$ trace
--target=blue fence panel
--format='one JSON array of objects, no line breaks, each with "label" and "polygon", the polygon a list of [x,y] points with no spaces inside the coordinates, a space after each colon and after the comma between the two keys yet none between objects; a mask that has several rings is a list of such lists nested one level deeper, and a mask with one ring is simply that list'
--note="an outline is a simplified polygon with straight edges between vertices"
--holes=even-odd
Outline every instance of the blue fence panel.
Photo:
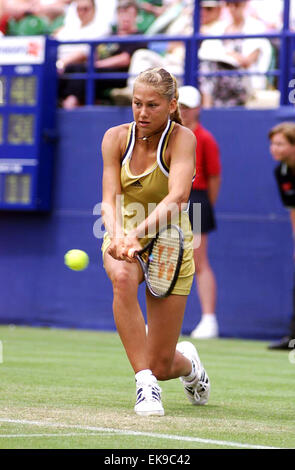
[{"label": "blue fence panel", "polygon": [[[290,105],[289,95],[290,91],[290,82],[294,76],[293,56],[295,32],[290,30],[290,0],[284,0],[283,26],[281,31],[275,32],[266,32],[259,34],[237,34],[217,35],[211,36],[200,33],[200,1],[196,0],[194,12],[194,31],[191,36],[159,34],[154,36],[148,36],[148,42],[155,43],[181,41],[185,44],[186,51],[183,77],[183,83],[189,85],[196,85],[200,76],[233,75],[261,75],[258,73],[251,73],[243,69],[233,71],[201,74],[199,68],[198,49],[201,41],[207,39],[232,39],[255,38],[268,38],[269,40],[280,39],[279,61],[278,68],[274,68],[267,71],[264,75],[279,78],[280,102],[281,105]],[[89,41],[91,52],[88,59],[87,72],[83,73],[64,74],[64,77],[75,79],[83,78],[87,81],[86,104],[91,106],[94,102],[94,80],[101,80],[111,78],[115,78],[119,79],[129,77],[128,73],[121,73],[117,72],[107,73],[100,73],[94,69],[94,60],[96,46],[103,43],[141,43],[147,41],[147,36],[143,35],[137,35],[128,37],[114,36],[93,41]],[[65,43],[77,44],[86,41],[70,41]]]}]

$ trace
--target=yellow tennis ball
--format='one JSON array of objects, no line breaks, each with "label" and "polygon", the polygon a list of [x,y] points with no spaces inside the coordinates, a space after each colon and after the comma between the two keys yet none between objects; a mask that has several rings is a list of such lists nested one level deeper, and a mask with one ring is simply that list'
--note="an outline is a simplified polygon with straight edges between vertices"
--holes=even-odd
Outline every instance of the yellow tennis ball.
[{"label": "yellow tennis ball", "polygon": [[64,261],[67,266],[71,269],[77,271],[85,270],[89,263],[89,259],[88,254],[84,251],[77,249],[72,249],[67,252],[64,257]]}]

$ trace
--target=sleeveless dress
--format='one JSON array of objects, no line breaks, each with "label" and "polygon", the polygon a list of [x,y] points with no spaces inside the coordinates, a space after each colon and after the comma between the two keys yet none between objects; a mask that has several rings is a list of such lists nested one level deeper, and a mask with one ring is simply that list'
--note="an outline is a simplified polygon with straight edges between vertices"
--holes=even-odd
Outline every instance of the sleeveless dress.
[{"label": "sleeveless dress", "polygon": [[[155,208],[158,203],[168,194],[168,186],[169,168],[165,159],[165,153],[170,135],[176,122],[169,120],[165,129],[160,138],[157,150],[157,158],[154,164],[143,173],[139,175],[132,175],[129,164],[132,157],[132,153],[135,143],[135,132],[136,126],[135,122],[130,123],[127,138],[126,148],[121,165],[121,176],[122,198],[121,203],[124,227],[124,232],[127,233],[142,222]],[[185,210],[176,215],[170,222],[181,227],[183,231],[185,240],[185,246],[182,264],[177,282],[171,294],[185,295],[189,295],[195,270],[193,255],[193,236],[189,219],[187,206]],[[110,238],[106,231],[102,247],[103,257],[110,243]],[[140,244],[144,246],[149,242],[153,234],[149,234],[139,240]]]}]

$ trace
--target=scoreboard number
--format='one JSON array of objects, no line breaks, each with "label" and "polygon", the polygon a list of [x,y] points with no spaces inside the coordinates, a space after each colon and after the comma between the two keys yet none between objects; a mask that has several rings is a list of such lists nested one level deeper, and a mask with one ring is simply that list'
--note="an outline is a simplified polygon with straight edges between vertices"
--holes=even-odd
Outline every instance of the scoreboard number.
[{"label": "scoreboard number", "polygon": [[32,145],[34,138],[34,114],[10,114],[8,124],[8,141],[10,144],[17,145],[25,144],[26,145]]},{"label": "scoreboard number", "polygon": [[12,77],[10,87],[10,96],[9,100],[12,105],[25,105],[32,106],[36,105],[36,76],[31,76],[25,77],[19,76],[17,77]]}]

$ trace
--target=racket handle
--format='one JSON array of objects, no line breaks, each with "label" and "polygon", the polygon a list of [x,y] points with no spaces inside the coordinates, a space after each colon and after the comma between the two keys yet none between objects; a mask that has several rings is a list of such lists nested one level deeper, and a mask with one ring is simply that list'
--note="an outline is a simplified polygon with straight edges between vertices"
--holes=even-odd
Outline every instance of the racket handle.
[{"label": "racket handle", "polygon": [[136,250],[134,248],[130,248],[128,251],[128,257],[130,258],[134,258],[136,253]]}]

